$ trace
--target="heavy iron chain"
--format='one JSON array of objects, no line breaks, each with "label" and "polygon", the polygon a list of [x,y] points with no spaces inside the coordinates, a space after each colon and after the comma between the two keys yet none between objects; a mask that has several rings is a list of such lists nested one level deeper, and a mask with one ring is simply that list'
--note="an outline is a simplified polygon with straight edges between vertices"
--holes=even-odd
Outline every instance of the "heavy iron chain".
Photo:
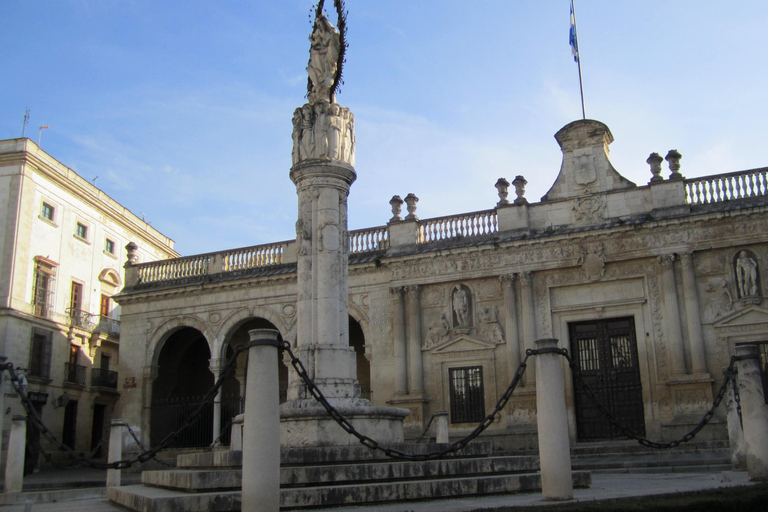
[{"label": "heavy iron chain", "polygon": [[527,353],[525,358],[518,368],[510,384],[497,403],[492,413],[487,416],[471,433],[464,438],[452,444],[444,450],[423,454],[409,454],[402,451],[381,446],[378,442],[360,432],[335,408],[331,405],[316,384],[310,379],[302,362],[294,355],[288,342],[283,342],[282,348],[287,351],[291,359],[291,364],[315,400],[319,402],[333,419],[348,433],[357,438],[360,443],[371,450],[380,451],[389,458],[400,460],[421,461],[438,459],[462,449],[490,426],[509,400],[527,368],[527,361],[530,355],[535,355],[535,350],[532,354]]},{"label": "heavy iron chain", "polygon": [[[665,449],[674,448],[693,439],[709,422],[714,415],[714,411],[718,407],[725,395],[729,383],[735,383],[733,376],[733,368],[738,357],[732,357],[728,368],[725,372],[724,380],[713,402],[712,406],[704,415],[698,424],[690,431],[677,440],[666,442],[656,442],[639,435],[626,426],[622,425],[600,400],[584,379],[578,366],[565,349],[553,349],[552,351],[558,353],[566,358],[576,380],[581,389],[585,391],[587,395],[611,424],[620,431],[622,435],[635,440],[643,446],[658,449]],[[734,396],[738,394],[737,387],[734,385]]]},{"label": "heavy iron chain", "polygon": [[427,434],[436,416],[437,415],[432,415],[427,425],[424,429],[422,433],[416,440],[414,443],[417,444],[421,442]]}]

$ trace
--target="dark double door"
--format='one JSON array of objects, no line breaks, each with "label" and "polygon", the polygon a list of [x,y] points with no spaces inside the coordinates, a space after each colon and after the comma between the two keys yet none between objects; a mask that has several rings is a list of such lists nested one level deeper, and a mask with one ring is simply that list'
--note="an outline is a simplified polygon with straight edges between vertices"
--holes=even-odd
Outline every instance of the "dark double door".
[{"label": "dark double door", "polygon": [[[573,323],[569,325],[571,353],[581,371],[584,381],[595,394],[597,398],[618,421],[637,435],[645,435],[645,428],[643,404],[634,321],[632,317]],[[614,427],[586,392],[578,380],[574,379],[577,432],[578,441],[599,441],[626,437]]]}]

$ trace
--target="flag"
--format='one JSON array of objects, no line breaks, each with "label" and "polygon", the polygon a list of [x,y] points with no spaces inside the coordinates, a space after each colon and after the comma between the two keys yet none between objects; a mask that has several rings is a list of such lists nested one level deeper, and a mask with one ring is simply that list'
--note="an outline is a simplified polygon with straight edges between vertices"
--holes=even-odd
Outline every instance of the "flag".
[{"label": "flag", "polygon": [[575,62],[579,62],[579,54],[577,37],[576,28],[575,16],[574,11],[573,0],[571,0],[570,13],[570,21],[569,42],[571,47],[571,51]]}]

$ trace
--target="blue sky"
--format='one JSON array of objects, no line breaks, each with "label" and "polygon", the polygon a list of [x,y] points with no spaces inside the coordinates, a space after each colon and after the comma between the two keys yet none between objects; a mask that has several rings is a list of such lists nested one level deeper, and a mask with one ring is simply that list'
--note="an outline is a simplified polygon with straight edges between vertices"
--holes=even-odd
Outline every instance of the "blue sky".
[{"label": "blue sky", "polygon": [[[174,240],[183,256],[293,238],[297,207],[295,189],[289,178],[292,110],[304,103],[312,0],[246,1],[48,0],[22,1],[0,1],[0,70],[0,139],[20,137],[25,107],[32,112],[26,135],[37,142],[39,126],[50,125],[41,138],[42,148],[100,188]],[[500,177],[526,176],[528,201],[536,201],[549,189],[559,170],[561,154],[553,136],[562,126],[581,117],[577,69],[568,47],[569,0],[385,1],[347,0],[350,46],[338,101],[356,114],[357,179],[350,193],[349,229],[383,225],[391,215],[388,202],[393,194],[419,196],[418,215],[424,218],[492,208],[498,199],[494,183]],[[687,178],[767,166],[764,138],[768,103],[764,32],[768,22],[768,1],[752,0],[735,2],[679,0],[631,2],[603,0],[576,0],[587,117],[607,123],[615,138],[610,157],[618,172],[641,186],[651,177],[645,160],[650,153],[678,149],[683,155],[681,171]]]}]

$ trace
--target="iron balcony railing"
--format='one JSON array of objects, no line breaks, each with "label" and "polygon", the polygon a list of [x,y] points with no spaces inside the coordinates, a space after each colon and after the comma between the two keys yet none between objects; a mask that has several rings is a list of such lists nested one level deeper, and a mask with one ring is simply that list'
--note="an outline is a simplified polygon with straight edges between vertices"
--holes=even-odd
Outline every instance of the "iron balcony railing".
[{"label": "iron balcony railing", "polygon": [[67,308],[66,313],[71,325],[90,332],[94,330],[95,324],[90,313],[79,309],[71,308]]},{"label": "iron balcony railing", "polygon": [[79,309],[67,308],[66,313],[71,325],[90,332],[103,333],[111,337],[118,338],[120,333],[120,321],[106,316],[95,315]]},{"label": "iron balcony railing", "polygon": [[109,317],[104,316],[100,316],[96,317],[94,314],[94,319],[99,319],[95,326],[94,332],[107,334],[109,337],[119,338],[120,332],[120,321]]},{"label": "iron balcony railing", "polygon": [[117,389],[118,383],[118,372],[102,369],[94,368],[92,371],[91,386],[113,389]]},{"label": "iron balcony railing", "polygon": [[64,382],[81,386],[85,386],[86,378],[86,373],[87,367],[68,362],[65,362],[64,377]]}]

